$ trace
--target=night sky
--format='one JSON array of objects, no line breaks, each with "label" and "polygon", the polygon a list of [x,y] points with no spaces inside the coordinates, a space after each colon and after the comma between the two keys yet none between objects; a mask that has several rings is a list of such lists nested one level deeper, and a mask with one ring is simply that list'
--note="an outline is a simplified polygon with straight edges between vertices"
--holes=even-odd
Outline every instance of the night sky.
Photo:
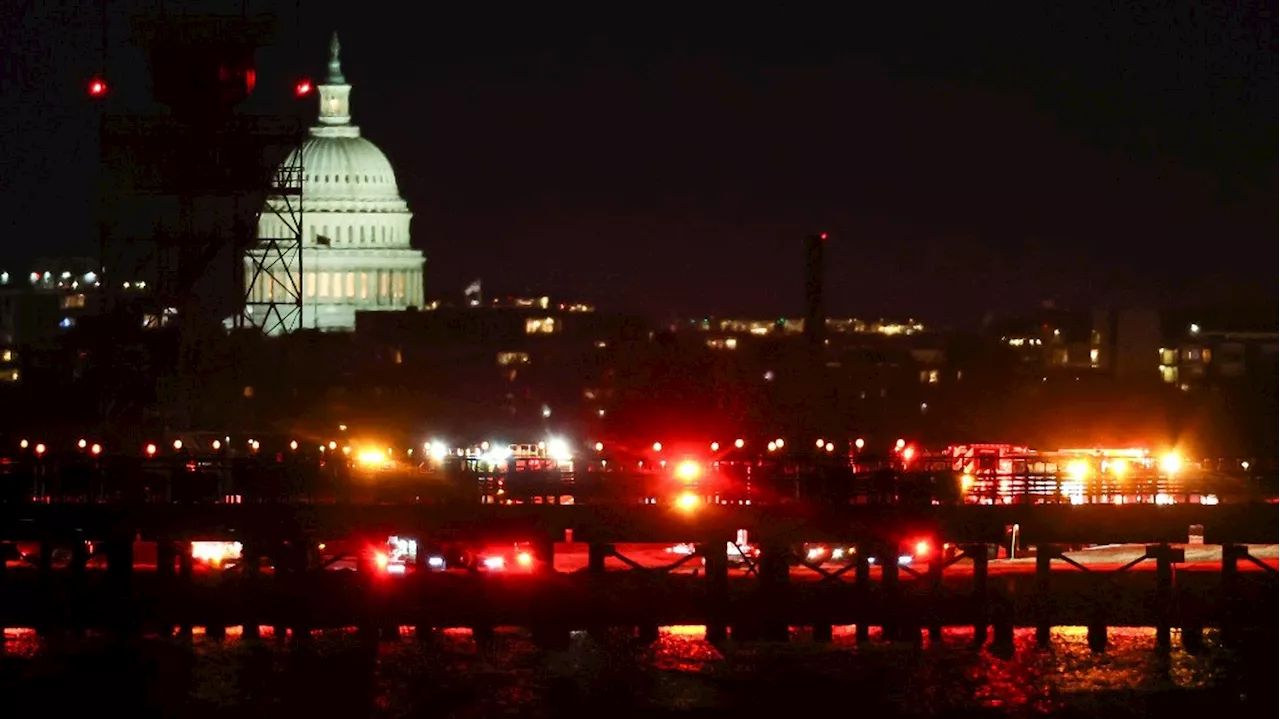
[{"label": "night sky", "polygon": [[[541,290],[653,315],[800,314],[801,237],[809,231],[830,231],[830,311],[834,314],[916,316],[939,323],[976,324],[986,312],[1017,313],[1048,297],[1068,305],[1275,297],[1277,282],[1277,35],[1275,3],[1069,2],[1055,12],[1028,3],[887,3],[902,12],[851,10],[831,14],[753,13],[745,3],[691,14],[659,4],[603,4],[590,16],[476,7],[470,17],[443,3],[307,2],[299,25],[290,1],[281,43],[263,52],[256,109],[280,110],[298,73],[322,76],[329,32],[339,29],[355,122],[390,156],[414,219],[414,243],[426,251],[428,292],[453,294],[478,276],[489,291]],[[91,207],[96,121],[82,89],[100,61],[101,24],[88,2],[21,2],[23,15],[0,21],[0,243],[0,266],[23,266],[35,255],[91,252],[96,245]],[[116,21],[106,64],[117,111],[146,94],[141,62]]]}]

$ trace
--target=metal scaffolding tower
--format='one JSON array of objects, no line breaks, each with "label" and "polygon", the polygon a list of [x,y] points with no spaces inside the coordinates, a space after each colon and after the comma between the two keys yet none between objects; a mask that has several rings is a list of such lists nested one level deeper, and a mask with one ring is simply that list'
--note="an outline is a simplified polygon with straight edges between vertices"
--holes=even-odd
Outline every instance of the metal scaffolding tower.
[{"label": "metal scaffolding tower", "polygon": [[264,210],[277,218],[284,231],[270,233],[277,236],[260,236],[245,254],[245,269],[243,289],[244,310],[237,314],[237,327],[255,326],[270,335],[292,332],[303,327],[303,212],[302,197],[304,173],[301,148],[297,147],[271,175]]},{"label": "metal scaffolding tower", "polygon": [[[109,345],[125,341],[124,331],[166,328],[178,332],[172,375],[164,371],[170,360],[148,362],[166,377],[160,412],[168,426],[189,424],[206,374],[224,364],[226,329],[256,327],[273,334],[302,327],[302,290],[301,145],[307,133],[300,111],[297,115],[248,115],[235,111],[257,85],[254,53],[275,31],[275,20],[270,16],[168,15],[135,19],[134,41],[150,55],[155,100],[169,107],[169,112],[144,115],[103,114],[101,137],[102,199],[100,227],[104,311],[107,316],[105,357],[114,354]],[[277,215],[286,231],[258,240],[263,207]],[[268,297],[247,297],[245,289],[263,274],[271,280]],[[130,397],[127,404],[147,403],[144,397]]]}]

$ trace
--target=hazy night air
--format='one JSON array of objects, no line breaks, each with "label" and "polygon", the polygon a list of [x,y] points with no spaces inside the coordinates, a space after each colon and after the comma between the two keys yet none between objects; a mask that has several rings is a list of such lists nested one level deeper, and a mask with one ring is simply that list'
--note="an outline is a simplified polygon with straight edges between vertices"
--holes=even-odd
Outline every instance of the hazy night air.
[{"label": "hazy night air", "polygon": [[[454,293],[477,275],[493,288],[585,294],[599,304],[658,315],[770,314],[802,277],[790,253],[798,229],[819,225],[842,239],[829,248],[832,314],[906,315],[973,327],[987,311],[1005,314],[1046,298],[1071,306],[1131,298],[1178,302],[1220,297],[1260,282],[1258,296],[1274,296],[1276,66],[1273,15],[1246,4],[1227,16],[1198,12],[1193,2],[1160,3],[1144,17],[1107,4],[1051,10],[1015,3],[922,10],[863,10],[853,25],[818,13],[765,18],[742,8],[724,19],[688,12],[632,18],[624,25],[597,18],[515,13],[504,23],[457,7],[435,8],[428,19],[351,12],[346,4],[307,3],[301,38],[287,37],[262,53],[262,73],[322,76],[316,51],[338,27],[351,51],[344,59],[359,82],[361,124],[396,163],[402,192],[415,213],[414,234],[432,242],[426,286]],[[45,8],[4,25],[4,45],[24,69],[6,81],[0,120],[10,148],[0,209],[5,237],[44,237],[42,253],[75,254],[93,247],[87,179],[94,131],[81,90],[97,63],[100,29],[92,13]],[[110,56],[112,96],[123,101],[142,98],[140,61],[123,46],[123,22],[115,22]],[[11,238],[4,253],[25,262],[36,250]]]},{"label": "hazy night air", "polygon": [[1183,0],[1043,8],[1025,2],[859,7],[854,13],[659,6],[555,9],[257,0],[102,1],[83,6],[33,3],[0,25],[0,491],[0,715],[92,716],[107,707],[137,715],[458,716],[822,716],[840,702],[873,716],[1274,716],[1280,553],[1280,305],[1277,301],[1275,4],[1207,8]]}]

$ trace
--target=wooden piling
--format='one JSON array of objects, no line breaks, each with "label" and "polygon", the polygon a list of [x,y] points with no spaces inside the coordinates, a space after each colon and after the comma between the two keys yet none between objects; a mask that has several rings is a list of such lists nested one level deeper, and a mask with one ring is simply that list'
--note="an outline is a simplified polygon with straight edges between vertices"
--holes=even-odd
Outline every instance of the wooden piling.
[{"label": "wooden piling", "polygon": [[[190,607],[193,593],[194,593],[193,578],[193,566],[194,562],[190,542],[185,540],[177,543],[175,548],[178,561],[178,585],[176,589],[176,595],[180,598],[181,606]],[[188,616],[180,622],[178,631],[180,637],[187,639],[192,637],[192,624]]]},{"label": "wooden piling", "polygon": [[898,641],[900,637],[900,620],[899,616],[901,593],[899,581],[898,548],[896,544],[879,543],[877,555],[881,570],[882,601],[879,605],[884,617],[882,621],[882,638],[887,641]]},{"label": "wooden piling", "polygon": [[7,569],[7,558],[10,552],[14,551],[9,543],[0,541],[0,658],[5,654],[5,624],[4,619],[8,614]]},{"label": "wooden piling", "polygon": [[[261,558],[265,554],[262,544],[254,538],[242,543],[242,551],[243,577],[249,597],[257,596],[260,591],[260,568]],[[242,621],[242,637],[246,639],[261,639],[259,606],[256,602],[248,601],[247,606],[241,605],[238,612]]]},{"label": "wooden piling", "polygon": [[82,635],[87,627],[83,617],[87,611],[85,601],[86,577],[88,558],[88,549],[86,542],[82,536],[78,536],[72,546],[71,560],[68,569],[71,575],[70,593],[68,600],[69,627],[76,635]]},{"label": "wooden piling", "polygon": [[928,634],[931,645],[942,641],[942,627],[937,618],[937,613],[942,601],[942,584],[945,559],[939,550],[930,558],[927,576],[929,584],[929,605],[930,609],[928,621]]},{"label": "wooden piling", "polygon": [[156,610],[157,619],[156,630],[161,636],[172,637],[174,630],[174,625],[170,620],[171,616],[169,607],[173,605],[172,600],[177,587],[176,576],[176,556],[174,543],[171,538],[165,535],[155,537],[156,556],[157,588],[162,603]]},{"label": "wooden piling", "polygon": [[1166,544],[1147,547],[1146,556],[1156,560],[1154,609],[1156,628],[1156,644],[1159,649],[1168,650],[1172,644],[1172,628],[1175,603],[1173,588],[1174,563],[1185,561],[1185,550],[1175,549]]},{"label": "wooden piling", "polygon": [[533,573],[542,580],[535,589],[535,596],[542,621],[533,627],[535,644],[545,650],[563,650],[569,648],[571,637],[570,628],[566,625],[562,607],[557,602],[554,593],[557,589],[555,564],[554,541],[551,537],[540,537],[533,545]]},{"label": "wooden piling", "polygon": [[869,641],[869,637],[872,591],[870,576],[870,565],[871,545],[867,543],[860,543],[856,546],[855,565],[855,595],[858,606],[856,615],[857,619],[855,630],[855,637],[857,642],[861,643]]},{"label": "wooden piling", "polygon": [[[594,541],[590,541],[588,545],[588,553],[587,572],[593,591],[606,576],[606,559],[613,554],[615,548],[612,544]],[[605,641],[607,628],[606,624],[595,619],[597,609],[592,606],[588,620],[588,634],[597,642]]]},{"label": "wooden piling", "polygon": [[1240,615],[1238,607],[1239,581],[1238,560],[1247,554],[1247,547],[1230,543],[1223,543],[1222,550],[1221,571],[1220,636],[1224,645],[1231,646],[1238,645],[1242,638]]},{"label": "wooden piling", "polygon": [[726,548],[726,540],[718,535],[714,535],[698,547],[699,552],[705,560],[706,603],[705,608],[707,618],[706,627],[706,639],[711,642],[724,642],[728,637],[729,583],[729,566]]},{"label": "wooden piling", "polygon": [[107,539],[106,544],[107,563],[106,574],[107,591],[112,612],[116,618],[115,629],[123,636],[131,636],[137,629],[135,621],[135,604],[132,594],[132,580],[134,568],[134,558],[133,543],[136,535],[130,530],[119,530]]},{"label": "wooden piling", "polygon": [[971,544],[964,547],[963,551],[969,556],[973,563],[973,576],[972,599],[975,616],[973,628],[973,643],[975,647],[981,647],[986,644],[990,619],[988,608],[988,580],[989,558],[987,544]]},{"label": "wooden piling", "polygon": [[759,589],[762,609],[761,626],[761,638],[765,641],[784,642],[789,640],[788,615],[791,549],[788,543],[772,538],[766,538],[762,543],[758,566],[759,578]]},{"label": "wooden piling", "polygon": [[1052,567],[1051,563],[1057,549],[1048,543],[1041,543],[1037,545],[1035,582],[1036,630],[1036,642],[1041,647],[1047,647],[1051,639],[1051,620],[1054,600],[1050,593]]},{"label": "wooden piling", "polygon": [[[53,556],[55,545],[52,539],[47,537],[40,540],[37,568],[42,593],[46,596],[51,596],[54,582],[53,577]],[[48,636],[54,629],[53,619],[50,615],[53,609],[51,604],[46,603],[38,609],[35,629],[38,636]]]}]

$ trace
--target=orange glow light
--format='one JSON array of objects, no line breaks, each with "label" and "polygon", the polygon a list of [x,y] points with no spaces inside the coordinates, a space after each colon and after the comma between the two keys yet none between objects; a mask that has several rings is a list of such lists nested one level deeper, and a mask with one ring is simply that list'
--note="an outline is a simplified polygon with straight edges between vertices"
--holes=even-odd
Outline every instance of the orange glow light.
[{"label": "orange glow light", "polygon": [[701,468],[697,462],[692,460],[686,460],[677,465],[676,472],[677,477],[683,481],[688,482],[697,479],[701,472]]},{"label": "orange glow light", "polygon": [[678,497],[677,502],[677,506],[684,511],[691,511],[697,508],[700,502],[698,496],[690,492],[686,492]]},{"label": "orange glow light", "polygon": [[44,454],[47,450],[46,446],[42,443],[38,443],[35,447],[35,452],[38,456]]},{"label": "orange glow light", "polygon": [[90,446],[90,450],[91,454],[96,456],[102,453],[102,446],[96,443]]},{"label": "orange glow light", "polygon": [[158,451],[157,446],[153,443],[148,443],[144,449],[146,455],[150,457],[155,455]]},{"label": "orange glow light", "polygon": [[517,562],[520,566],[527,567],[532,565],[532,555],[528,552],[520,552],[517,556]]}]

